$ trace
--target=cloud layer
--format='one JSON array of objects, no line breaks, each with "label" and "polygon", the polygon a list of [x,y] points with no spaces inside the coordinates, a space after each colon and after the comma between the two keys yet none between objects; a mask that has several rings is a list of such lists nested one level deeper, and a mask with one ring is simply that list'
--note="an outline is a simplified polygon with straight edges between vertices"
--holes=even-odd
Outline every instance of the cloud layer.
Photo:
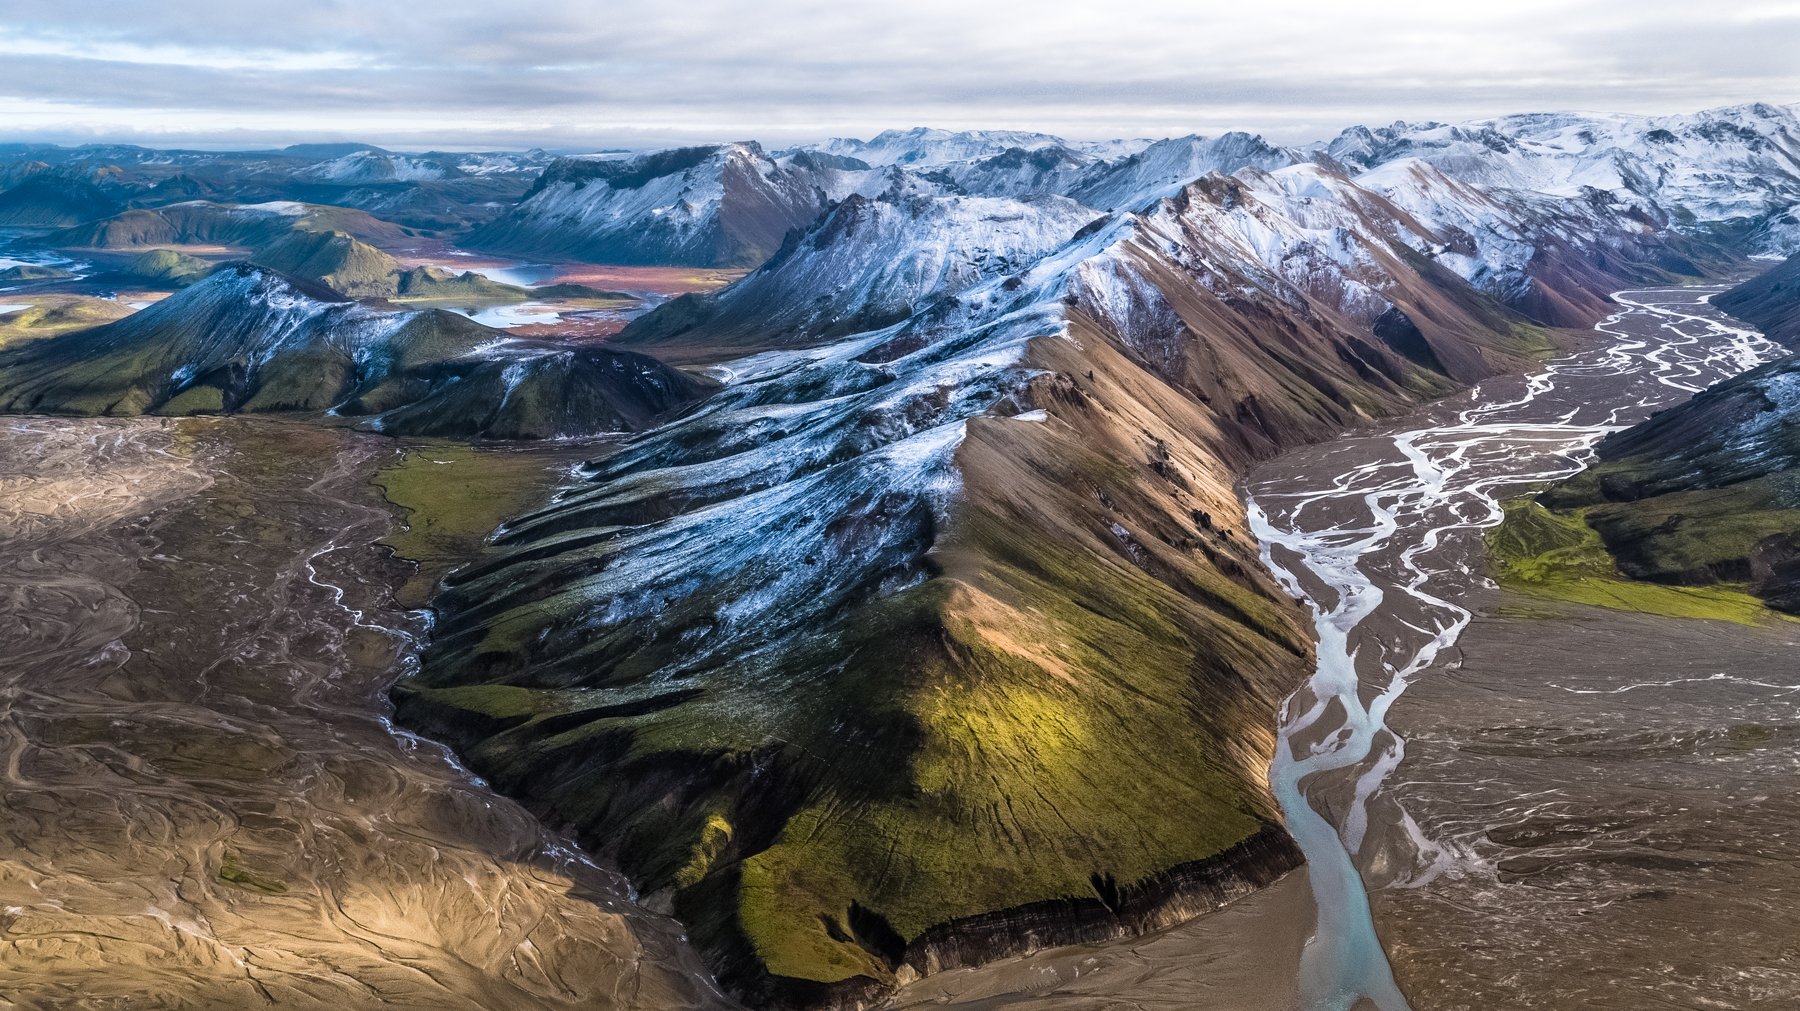
[{"label": "cloud layer", "polygon": [[1221,4],[1213,0],[1004,3],[934,0],[887,5],[807,0],[540,0],[536,2],[179,0],[9,0],[0,29],[0,139],[109,140],[219,144],[354,139],[401,146],[629,146],[751,137],[779,143],[916,125],[1037,129],[1085,139],[1250,129],[1286,141],[1323,137],[1352,122],[1469,118],[1515,111],[1569,109],[1671,113],[1748,100],[1800,101],[1800,2],[1744,2],[1702,7],[1672,0],[1515,0],[1506,4],[1288,2]]}]

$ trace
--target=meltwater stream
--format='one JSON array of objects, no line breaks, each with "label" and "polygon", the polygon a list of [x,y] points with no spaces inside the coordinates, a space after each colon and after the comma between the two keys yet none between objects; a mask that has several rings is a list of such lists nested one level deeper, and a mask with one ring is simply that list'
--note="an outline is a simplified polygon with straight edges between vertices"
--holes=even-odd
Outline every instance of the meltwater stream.
[{"label": "meltwater stream", "polygon": [[1603,435],[1783,353],[1778,345],[1725,319],[1708,301],[1718,287],[1623,291],[1615,296],[1622,309],[1597,326],[1599,341],[1530,377],[1497,379],[1433,408],[1398,429],[1358,434],[1281,458],[1253,475],[1247,486],[1251,527],[1278,582],[1313,609],[1318,641],[1318,666],[1311,680],[1285,703],[1270,780],[1292,833],[1305,853],[1317,915],[1299,970],[1301,1002],[1306,1011],[1344,1011],[1370,1002],[1382,1011],[1407,1009],[1371,920],[1369,889],[1425,884],[1462,857],[1426,838],[1385,785],[1405,756],[1405,741],[1387,726],[1386,715],[1410,682],[1447,657],[1472,616],[1457,600],[1473,587],[1478,531],[1502,520],[1501,498],[1528,485],[1579,471]]}]

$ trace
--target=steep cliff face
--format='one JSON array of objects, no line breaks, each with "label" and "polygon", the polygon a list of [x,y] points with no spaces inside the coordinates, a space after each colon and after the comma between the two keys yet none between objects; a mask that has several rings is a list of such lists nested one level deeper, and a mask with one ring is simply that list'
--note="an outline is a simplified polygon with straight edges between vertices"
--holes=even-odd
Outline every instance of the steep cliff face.
[{"label": "steep cliff face", "polygon": [[700,398],[705,385],[646,356],[607,350],[574,352],[518,341],[447,311],[382,312],[351,302],[329,289],[249,264],[225,266],[198,284],[122,320],[0,351],[0,412],[110,415],[275,412],[371,416],[370,426],[382,431],[454,434],[467,437],[540,438],[640,429]]},{"label": "steep cliff face", "polygon": [[[450,581],[420,675],[396,689],[401,718],[451,739],[482,774],[552,811],[685,919],[727,983],[763,1005],[809,1005],[867,1001],[904,976],[1054,943],[1148,930],[1267,881],[1297,861],[1264,783],[1277,704],[1310,663],[1306,623],[1258,565],[1232,482],[1255,459],[1508,368],[1549,347],[1543,333],[1433,256],[1449,239],[1391,202],[1320,165],[1204,177],[1139,213],[1086,221],[1063,241],[994,270],[934,271],[902,320],[832,339],[787,317],[791,299],[750,297],[792,261],[823,272],[821,322],[864,305],[895,262],[945,239],[934,227],[895,230],[828,218],[764,270],[708,302],[711,312],[640,325],[694,346],[772,332],[790,346],[727,363],[728,386],[697,411],[595,463],[553,502],[502,529],[497,552]],[[1546,278],[1572,300],[1600,273]],[[903,213],[873,201],[855,215]]]}]

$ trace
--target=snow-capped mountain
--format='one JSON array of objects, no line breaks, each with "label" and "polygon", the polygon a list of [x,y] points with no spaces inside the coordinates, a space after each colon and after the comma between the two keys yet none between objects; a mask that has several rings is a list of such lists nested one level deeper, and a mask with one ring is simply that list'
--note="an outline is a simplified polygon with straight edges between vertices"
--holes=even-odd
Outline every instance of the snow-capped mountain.
[{"label": "snow-capped mountain", "polygon": [[477,246],[522,254],[579,256],[600,262],[636,264],[756,265],[774,252],[790,229],[812,222],[828,202],[827,191],[837,185],[840,170],[825,166],[780,164],[753,142],[665,151],[628,160],[560,159],[549,167],[513,211],[475,232],[470,241]]},{"label": "snow-capped mountain", "polygon": [[1300,156],[1245,133],[1230,133],[1210,138],[1191,136],[1162,140],[1124,140],[1075,144],[1050,135],[1009,131],[949,131],[920,128],[906,131],[888,131],[868,141],[834,140],[810,149],[873,164],[908,169],[921,179],[950,192],[984,196],[1065,195],[1101,210],[1137,204],[1162,196],[1209,172],[1233,172],[1245,167],[1274,168],[1295,162]]},{"label": "snow-capped mountain", "polygon": [[[757,349],[716,369],[729,385],[697,409],[594,464],[552,503],[501,531],[502,555],[447,590],[421,675],[398,693],[401,716],[450,737],[498,785],[525,789],[581,830],[614,841],[636,883],[672,899],[727,984],[767,1000],[870,1002],[905,972],[927,972],[1030,947],[1152,929],[1170,902],[1190,912],[1219,900],[1172,878],[1145,887],[1142,916],[1100,902],[1032,916],[1029,929],[971,931],[1038,895],[1084,895],[1099,881],[1137,882],[1198,860],[1235,883],[1268,880],[1294,861],[1263,785],[1272,738],[1263,735],[1305,641],[1293,607],[1261,574],[1232,482],[1255,459],[1530,361],[1550,346],[1524,315],[1472,284],[1510,276],[1578,306],[1623,283],[1603,269],[1566,270],[1542,251],[1638,235],[1568,227],[1540,239],[1531,204],[1494,204],[1482,189],[1441,193],[1464,210],[1422,219],[1326,163],[1287,162],[1209,174],[1110,215],[1069,200],[925,195],[850,197],[756,272],[713,297],[673,301],[635,324],[622,339]],[[759,843],[751,850],[711,849],[718,822]],[[501,690],[520,701],[504,723],[478,706]],[[988,814],[1011,803],[1008,834],[993,834]],[[1131,768],[1129,789],[1106,775]],[[588,775],[556,775],[571,760]]]},{"label": "snow-capped mountain", "polygon": [[619,338],[624,342],[663,342],[686,335],[709,345],[789,346],[814,344],[833,336],[878,328],[902,320],[932,300],[950,297],[985,280],[1020,271],[1097,219],[1095,213],[1064,197],[1042,196],[1018,200],[987,197],[910,195],[890,192],[872,198],[854,194],[838,203],[808,230],[794,234],[778,253],[753,274],[717,293],[684,297],[683,304],[643,317]]},{"label": "snow-capped mountain", "polygon": [[[551,166],[518,209],[477,234],[491,248],[638,262],[753,265],[774,252],[787,229],[804,226],[830,201],[887,191],[1001,197],[1061,194],[1098,211],[1140,208],[1210,173],[1267,172],[1314,159],[1339,168],[1367,189],[1387,194],[1414,215],[1456,233],[1448,255],[1472,258],[1452,269],[1496,291],[1520,278],[1505,278],[1493,259],[1499,246],[1531,246],[1532,219],[1547,215],[1569,218],[1559,228],[1588,234],[1644,226],[1694,230],[1715,222],[1749,230],[1751,252],[1786,253],[1800,240],[1800,124],[1791,108],[1751,105],[1671,117],[1527,115],[1456,125],[1433,124],[1351,128],[1329,143],[1289,149],[1248,133],[1079,144],[1037,133],[917,129],[886,132],[868,140],[838,139],[769,158],[755,144],[687,149],[622,161],[566,160]],[[591,190],[588,181],[618,180]]]},{"label": "snow-capped mountain", "polygon": [[345,185],[439,181],[469,176],[491,176],[505,174],[538,173],[554,159],[539,148],[524,152],[490,152],[406,154],[370,148],[366,148],[307,166],[295,173],[296,178]]},{"label": "snow-capped mountain", "polygon": [[1800,204],[1800,119],[1792,108],[1758,103],[1679,116],[1540,114],[1512,116],[1459,125],[1398,123],[1378,129],[1352,127],[1322,149],[1340,163],[1366,170],[1409,158],[1427,162],[1460,182],[1491,188],[1530,191],[1571,199],[1598,191],[1662,222],[1677,224],[1760,219]]},{"label": "snow-capped mountain", "polygon": [[1033,151],[1050,148],[1067,148],[1068,144],[1060,138],[1047,134],[1019,131],[996,130],[952,131],[920,127],[914,129],[885,131],[867,140],[836,138],[814,148],[826,153],[854,158],[874,166],[899,165],[909,167],[928,168],[989,158],[1010,150]]},{"label": "snow-capped mountain", "polygon": [[[450,314],[380,312],[253,267],[234,267],[126,321],[0,353],[0,409],[89,412],[331,411],[382,430],[461,438],[640,432],[577,474],[557,498],[499,531],[497,554],[451,582],[419,676],[398,689],[400,715],[455,741],[477,770],[598,840],[647,894],[677,910],[728,986],[771,1004],[869,1006],[904,977],[1031,948],[1149,931],[1271,880],[1298,862],[1266,789],[1275,709],[1307,665],[1308,627],[1259,565],[1234,480],[1260,458],[1527,364],[1554,348],[1547,326],[1591,324],[1615,288],[1694,277],[1800,238],[1791,111],[1754,105],[1681,118],[1521,116],[1461,126],[1397,124],[1294,150],[1245,134],[1089,146],[1038,135],[907,130],[770,156],[752,143],[555,163],[479,241],[491,248],[620,262],[757,265],[736,285],[663,304],[616,340],[710,366],[718,391],[643,353],[512,340]],[[474,220],[448,187],[510,173],[496,162],[335,147],[265,156],[336,196]],[[352,265],[362,252],[346,239],[293,232],[337,220],[316,206],[261,201],[139,210],[69,233],[98,241],[286,239],[273,252]],[[1718,434],[1725,468],[1794,445],[1793,427],[1759,428],[1800,401],[1791,367],[1743,383],[1676,440],[1678,450]],[[1794,571],[1791,537],[1741,565]],[[1771,274],[1757,302],[1773,311],[1793,274]],[[361,276],[389,277],[388,262],[364,255]]]},{"label": "snow-capped mountain", "polygon": [[1117,161],[1100,163],[1072,183],[1067,195],[1100,209],[1131,209],[1151,199],[1174,193],[1187,183],[1209,173],[1233,173],[1245,168],[1272,169],[1297,162],[1295,153],[1269,145],[1259,137],[1238,131],[1211,138],[1191,136],[1158,141]]},{"label": "snow-capped mountain", "polygon": [[362,150],[309,166],[295,174],[301,178],[344,184],[356,184],[376,182],[411,182],[446,179],[458,174],[458,169],[439,160],[372,150]]},{"label": "snow-capped mountain", "polygon": [[1796,204],[1785,209],[1773,212],[1750,236],[1749,245],[1753,252],[1764,255],[1777,256],[1800,250],[1800,204]]},{"label": "snow-capped mountain", "polygon": [[1011,148],[990,156],[952,163],[918,173],[918,178],[949,192],[991,196],[1027,196],[1037,194],[1063,194],[1073,188],[1083,173],[1096,164],[1095,159],[1082,151],[1059,145],[1048,145],[1031,149]]}]

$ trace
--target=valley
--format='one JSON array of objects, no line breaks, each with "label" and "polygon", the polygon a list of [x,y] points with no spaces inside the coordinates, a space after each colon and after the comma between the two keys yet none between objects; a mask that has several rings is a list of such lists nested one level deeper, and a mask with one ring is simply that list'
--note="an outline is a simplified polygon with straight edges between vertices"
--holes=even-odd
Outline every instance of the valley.
[{"label": "valley", "polygon": [[[0,972],[0,998],[57,1005],[90,994],[153,1006],[323,1005],[848,1008],[892,1007],[1485,1008],[1533,972],[1533,1007],[1609,994],[1729,992],[1745,1008],[1798,993],[1782,955],[1708,947],[1706,974],[1656,961],[1682,921],[1751,916],[1787,887],[1781,858],[1719,836],[1719,788],[1785,825],[1775,790],[1795,579],[1793,361],[1775,341],[1793,339],[1793,208],[1800,206],[1800,117],[1755,104],[1674,118],[1544,115],[1347,130],[1332,140],[1285,147],[1245,133],[1092,144],[1018,132],[899,131],[778,150],[747,142],[618,155],[400,153],[358,144],[249,153],[32,148],[0,173],[0,390],[5,626],[24,648],[6,661],[5,943],[37,969]],[[1572,943],[1548,960],[1537,936],[1493,925],[1565,917]],[[1639,803],[1659,775],[1693,800]]]},{"label": "valley", "polygon": [[[1581,469],[1604,434],[1783,352],[1699,302],[1720,289],[1620,292],[1625,310],[1604,322],[1597,342],[1526,379],[1498,378],[1393,424],[1301,449],[1258,468],[1245,483],[1258,536],[1284,584],[1316,610],[1321,665],[1306,688],[1284,704],[1281,748],[1271,770],[1289,827],[1308,854],[1306,870],[1213,916],[1131,943],[1060,950],[925,980],[902,992],[898,1007],[1384,1008],[1639,1007],[1650,992],[1672,1004],[1729,994],[1735,1007],[1778,1006],[1796,983],[1778,944],[1734,946],[1723,932],[1684,956],[1651,954],[1685,935],[1679,924],[1769,917],[1771,938],[1787,916],[1781,895],[1794,884],[1779,852],[1731,841],[1732,802],[1755,795],[1780,825],[1770,781],[1785,768],[1775,713],[1792,713],[1787,657],[1800,626],[1765,612],[1748,627],[1705,617],[1651,618],[1632,601],[1606,609],[1579,602],[1549,605],[1503,591],[1481,575],[1482,531],[1500,524],[1509,495]],[[1261,973],[1292,983],[1250,984]],[[1242,998],[1254,984],[1265,1004]]]}]

